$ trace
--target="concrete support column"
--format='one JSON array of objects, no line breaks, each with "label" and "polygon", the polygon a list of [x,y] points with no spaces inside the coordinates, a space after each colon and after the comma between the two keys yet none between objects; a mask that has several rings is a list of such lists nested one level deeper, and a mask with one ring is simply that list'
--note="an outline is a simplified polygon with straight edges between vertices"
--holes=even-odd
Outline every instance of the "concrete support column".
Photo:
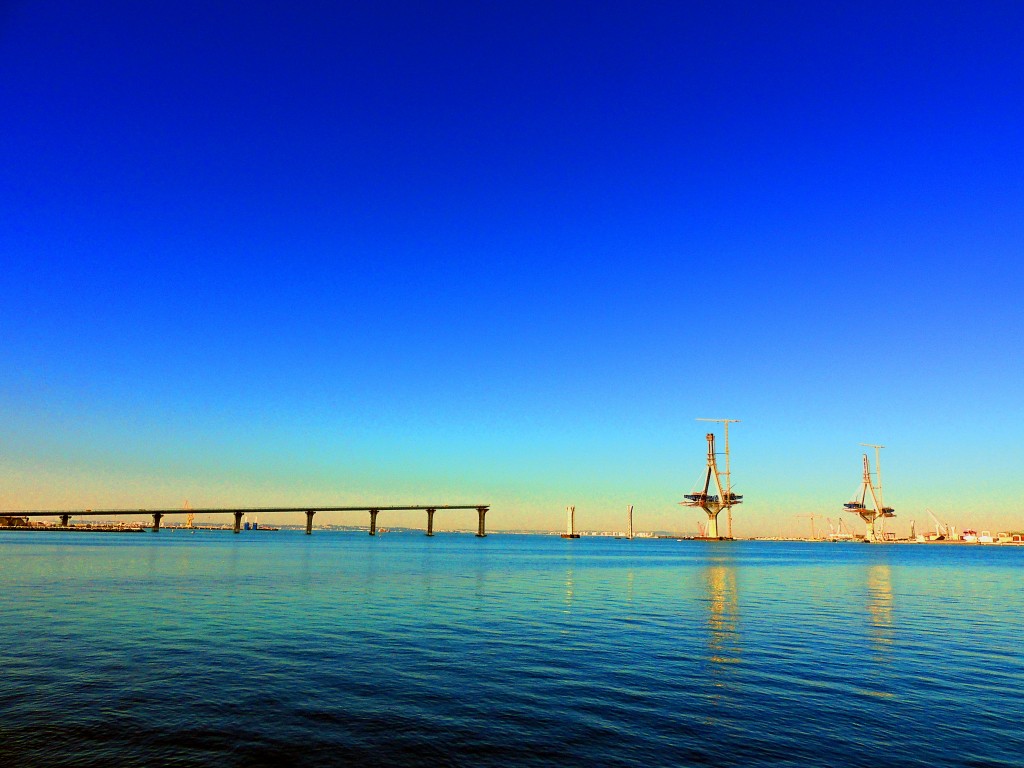
[{"label": "concrete support column", "polygon": [[314,514],[315,514],[313,510],[306,510],[306,529],[305,531],[306,535],[311,535],[312,530],[313,518]]},{"label": "concrete support column", "polygon": [[485,516],[488,509],[486,506],[477,508],[479,519],[477,537],[486,537],[485,524]]},{"label": "concrete support column", "polygon": [[61,526],[64,527],[68,527],[70,518],[70,515],[65,514],[60,516]]},{"label": "concrete support column", "polygon": [[233,514],[234,518],[233,532],[237,534],[240,532],[242,518],[244,513],[236,510]]},{"label": "concrete support column", "polygon": [[153,525],[152,529],[154,533],[159,532],[160,530],[160,522],[163,516],[163,513],[153,513]]},{"label": "concrete support column", "polygon": [[369,510],[370,518],[370,524],[369,535],[374,536],[376,535],[376,521],[379,510],[374,509]]},{"label": "concrete support column", "polygon": [[434,514],[437,510],[432,508],[426,510],[427,514],[427,529],[426,536],[433,536],[433,524]]},{"label": "concrete support column", "polygon": [[865,541],[868,542],[872,542],[876,541],[876,535],[875,520],[862,515],[862,518],[866,522]]},{"label": "concrete support column", "polygon": [[718,526],[717,523],[718,511],[706,510],[709,518],[706,531],[706,538],[713,539],[719,538]]}]

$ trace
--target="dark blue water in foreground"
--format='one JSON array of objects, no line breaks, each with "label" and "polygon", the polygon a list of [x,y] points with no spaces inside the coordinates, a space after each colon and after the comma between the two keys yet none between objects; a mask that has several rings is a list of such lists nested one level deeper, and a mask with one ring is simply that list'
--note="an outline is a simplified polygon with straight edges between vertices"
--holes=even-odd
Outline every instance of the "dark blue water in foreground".
[{"label": "dark blue water in foreground", "polygon": [[634,541],[511,536],[422,535],[273,532],[164,532],[154,534],[0,533],[0,766],[555,765],[684,765],[1019,766],[1024,764],[1024,655],[1022,651],[1024,547]]}]

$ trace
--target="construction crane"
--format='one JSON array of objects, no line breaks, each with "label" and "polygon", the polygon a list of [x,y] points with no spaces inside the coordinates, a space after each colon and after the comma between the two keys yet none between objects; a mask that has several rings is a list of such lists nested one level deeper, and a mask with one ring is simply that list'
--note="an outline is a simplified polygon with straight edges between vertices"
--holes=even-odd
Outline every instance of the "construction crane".
[{"label": "construction crane", "polygon": [[[713,539],[732,538],[731,523],[731,507],[742,502],[743,497],[732,492],[730,457],[728,435],[729,424],[740,421],[735,419],[696,419],[700,421],[712,421],[724,424],[726,469],[723,473],[718,467],[714,433],[707,433],[706,438],[708,443],[707,466],[703,479],[702,489],[684,495],[684,499],[680,504],[703,509],[708,517],[706,533],[702,538]],[[719,532],[717,519],[719,514],[724,508],[727,512],[727,535],[723,538]],[[711,480],[714,479],[716,494],[709,493]]]},{"label": "construction crane", "polygon": [[829,528],[828,540],[833,542],[840,541],[848,541],[853,539],[853,534],[846,525],[845,521],[840,518],[835,524],[830,518],[826,518]]},{"label": "construction crane", "polygon": [[926,508],[926,512],[931,518],[935,526],[935,540],[942,540],[955,539],[954,531],[950,525],[939,520],[930,509]]},{"label": "construction crane", "polygon": [[[815,520],[821,517],[812,513],[808,515],[797,515],[798,518],[810,518],[811,534],[811,539],[816,540],[817,538],[815,526]],[[831,528],[831,521],[830,526]]]},{"label": "construction crane", "polygon": [[[875,449],[876,457],[876,476],[877,484],[873,484],[867,453],[863,454],[863,475],[861,485],[853,501],[847,502],[844,506],[845,511],[852,512],[859,515],[864,521],[866,525],[864,541],[873,542],[880,540],[883,531],[884,519],[895,516],[893,508],[884,506],[882,491],[880,460],[880,449],[885,446],[870,444],[860,444],[866,447],[871,447]],[[869,508],[866,503],[869,494],[873,505]],[[876,521],[879,525],[876,531]]]},{"label": "construction crane", "polygon": [[187,512],[186,524],[185,527],[189,529],[194,529],[194,513],[192,510],[192,506],[188,500],[185,499],[183,507]]}]

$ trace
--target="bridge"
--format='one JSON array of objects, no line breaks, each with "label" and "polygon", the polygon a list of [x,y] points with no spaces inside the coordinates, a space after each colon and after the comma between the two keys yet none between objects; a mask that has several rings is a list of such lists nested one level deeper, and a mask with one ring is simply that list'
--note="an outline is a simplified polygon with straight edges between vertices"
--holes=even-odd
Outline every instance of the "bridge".
[{"label": "bridge", "polygon": [[2,511],[0,517],[24,518],[29,517],[58,517],[62,527],[68,527],[71,517],[105,517],[129,515],[152,515],[152,532],[159,532],[161,519],[168,515],[208,515],[229,514],[234,516],[233,533],[240,533],[243,516],[248,514],[273,513],[306,513],[306,534],[311,535],[314,515],[319,512],[368,512],[370,517],[369,535],[376,535],[378,513],[385,511],[425,511],[427,515],[426,536],[433,536],[433,526],[434,514],[439,510],[464,510],[475,509],[478,513],[478,524],[477,537],[486,537],[485,518],[490,504],[473,504],[469,505],[393,506],[359,507],[342,506],[292,507],[224,508],[162,509],[52,510]]}]

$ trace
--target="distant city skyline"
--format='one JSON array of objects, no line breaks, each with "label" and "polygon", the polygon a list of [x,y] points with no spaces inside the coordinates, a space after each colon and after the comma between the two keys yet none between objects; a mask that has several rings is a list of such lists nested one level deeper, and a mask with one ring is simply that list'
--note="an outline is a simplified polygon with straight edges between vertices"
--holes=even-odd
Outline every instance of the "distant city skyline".
[{"label": "distant city skyline", "polygon": [[635,529],[694,532],[704,516],[678,505],[704,469],[706,416],[742,419],[731,430],[735,490],[746,498],[732,517],[737,537],[808,532],[807,513],[838,518],[860,480],[861,443],[880,443],[892,529],[928,525],[927,509],[963,529],[1024,530],[1022,310],[1024,223],[1024,7],[1016,3],[829,7],[548,4],[414,6],[407,3],[303,7],[41,3],[10,3],[0,14],[0,100],[3,297],[0,303],[0,509],[201,505],[490,503],[489,528],[558,530],[571,503],[581,530],[624,530],[627,504],[635,505]]}]

